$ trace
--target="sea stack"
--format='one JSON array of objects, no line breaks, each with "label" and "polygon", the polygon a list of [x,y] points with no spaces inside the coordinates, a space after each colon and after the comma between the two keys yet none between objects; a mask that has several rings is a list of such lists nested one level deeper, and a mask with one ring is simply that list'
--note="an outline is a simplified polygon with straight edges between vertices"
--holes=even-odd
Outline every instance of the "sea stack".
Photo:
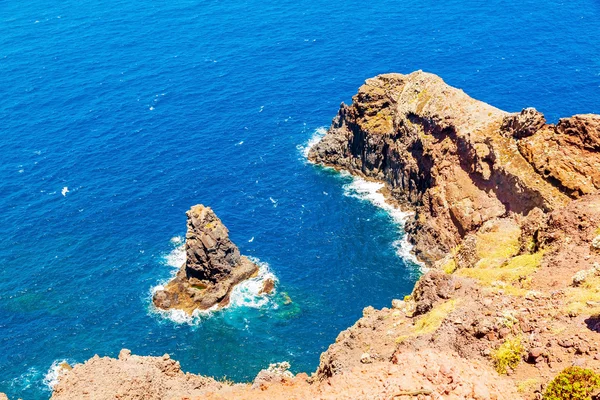
[{"label": "sea stack", "polygon": [[240,255],[238,247],[229,239],[228,230],[216,215],[211,208],[200,205],[195,205],[187,213],[187,228],[185,248],[186,254],[186,260],[177,274],[163,289],[156,292],[153,297],[154,306],[164,310],[175,309],[182,310],[191,315],[194,310],[205,310],[215,307],[221,308],[228,304],[230,295],[235,285],[258,274],[258,266],[245,257]]}]

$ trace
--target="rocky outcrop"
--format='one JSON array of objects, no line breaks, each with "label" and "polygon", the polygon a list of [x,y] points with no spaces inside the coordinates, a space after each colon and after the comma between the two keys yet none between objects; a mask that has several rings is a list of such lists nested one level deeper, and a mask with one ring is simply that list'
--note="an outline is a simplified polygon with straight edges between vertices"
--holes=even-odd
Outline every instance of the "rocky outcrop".
[{"label": "rocky outcrop", "polygon": [[132,355],[130,351],[123,349],[120,353],[118,359],[95,356],[83,364],[76,365],[71,371],[60,376],[58,384],[54,388],[51,400],[75,400],[88,399],[103,400],[126,399],[163,400],[199,395],[208,390],[217,390],[223,386],[213,379],[185,373],[181,371],[179,362],[173,360],[167,355],[160,357],[143,357]]},{"label": "rocky outcrop", "polygon": [[544,179],[552,183],[573,198],[593,193],[600,189],[600,115],[578,115],[570,118],[561,119],[557,125],[548,125],[541,128],[536,133],[518,141],[519,150],[528,161]]},{"label": "rocky outcrop", "polygon": [[255,275],[258,271],[258,266],[245,257],[240,255],[239,249],[229,238],[227,229],[211,209],[202,205],[198,205],[191,208],[187,213],[187,229],[185,246],[186,260],[174,279],[169,282],[162,290],[157,290],[153,297],[154,305],[161,309],[178,309],[183,310],[190,314],[195,310],[206,310],[216,306],[221,308],[229,303],[229,297],[235,285]]},{"label": "rocky outcrop", "polygon": [[[473,99],[431,74],[416,72],[408,75],[388,74],[367,80],[349,106],[343,104],[327,135],[309,153],[310,160],[387,184],[384,193],[393,203],[416,211],[405,227],[417,255],[432,269],[420,278],[410,296],[392,301],[392,308],[364,308],[362,318],[338,336],[321,357],[314,375],[288,373],[288,363],[276,364],[260,372],[253,384],[222,384],[206,378],[184,375],[169,358],[131,357],[127,351],[117,360],[95,358],[61,376],[52,399],[61,400],[89,394],[94,398],[144,399],[144,391],[182,399],[373,399],[541,399],[544,386],[563,369],[574,365],[600,371],[600,289],[600,221],[599,160],[600,116],[582,115],[561,119],[557,125],[547,124],[543,115],[532,108],[510,114]],[[244,259],[227,237],[227,231],[213,213],[202,207],[188,212],[187,260],[175,279],[154,297],[157,306],[190,309],[224,303],[233,285],[254,270],[250,267],[242,268]],[[89,380],[104,375],[115,378],[109,382]],[[272,290],[273,282],[264,282],[263,294]],[[147,366],[161,372],[155,376]]]},{"label": "rocky outcrop", "polygon": [[[563,120],[556,126],[546,124],[543,115],[533,109],[511,114],[471,98],[462,91],[447,85],[437,76],[419,71],[408,75],[388,74],[367,80],[349,106],[343,104],[328,133],[308,154],[311,161],[346,170],[354,174],[385,182],[392,197],[408,208],[416,210],[416,218],[407,224],[407,231],[419,258],[429,263],[439,260],[460,243],[463,237],[481,227],[486,221],[512,213],[527,214],[536,207],[549,212],[567,203],[571,197],[597,190],[598,154],[594,153],[598,134],[598,116],[578,116]],[[547,143],[550,134],[553,141]]]},{"label": "rocky outcrop", "polygon": [[407,352],[392,362],[363,364],[331,377],[328,381],[311,383],[306,374],[291,375],[287,363],[275,364],[260,372],[252,384],[234,384],[218,382],[212,379],[181,372],[178,363],[167,357],[141,357],[132,355],[124,349],[118,359],[95,357],[83,364],[77,366],[59,381],[54,390],[52,400],[77,400],[84,399],[107,400],[117,399],[136,400],[224,400],[247,399],[266,400],[311,399],[338,400],[400,399],[406,398],[431,399],[470,400],[478,399],[515,400],[521,399],[514,388],[507,387],[507,379],[496,375],[494,371],[480,361],[469,362],[450,351],[432,352],[424,350]]}]

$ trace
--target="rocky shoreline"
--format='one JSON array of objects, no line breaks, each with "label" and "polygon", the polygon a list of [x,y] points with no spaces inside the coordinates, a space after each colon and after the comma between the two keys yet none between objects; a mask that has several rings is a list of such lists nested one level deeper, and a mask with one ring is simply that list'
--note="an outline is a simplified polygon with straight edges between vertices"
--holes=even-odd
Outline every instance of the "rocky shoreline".
[{"label": "rocky shoreline", "polygon": [[[232,384],[184,373],[169,357],[136,357],[123,350],[118,360],[96,357],[62,375],[51,399],[225,399],[242,398],[289,399],[553,399],[550,382],[565,369],[574,366],[591,375],[600,371],[600,162],[600,115],[580,115],[560,120],[556,125],[547,124],[542,114],[531,108],[512,114],[473,99],[436,76],[419,71],[408,75],[386,74],[367,80],[349,106],[343,103],[326,136],[309,151],[309,160],[386,184],[385,193],[392,201],[416,212],[405,228],[417,256],[432,269],[420,278],[411,295],[391,302],[391,307],[377,310],[367,306],[361,319],[342,333],[321,357],[319,368],[313,375],[290,375],[284,365],[262,370],[253,384]],[[176,279],[178,294],[187,293],[193,279],[214,284],[204,270],[187,271],[185,265]],[[234,251],[225,251],[214,271],[227,277],[243,259]],[[202,241],[198,226],[206,227],[204,216],[188,215],[188,239]],[[194,307],[219,305],[230,291],[230,285],[205,301],[192,298]],[[184,303],[168,291],[154,300],[166,307]],[[235,277],[250,276],[250,266]],[[187,254],[203,260],[201,253]],[[225,278],[233,284],[239,278]]]}]

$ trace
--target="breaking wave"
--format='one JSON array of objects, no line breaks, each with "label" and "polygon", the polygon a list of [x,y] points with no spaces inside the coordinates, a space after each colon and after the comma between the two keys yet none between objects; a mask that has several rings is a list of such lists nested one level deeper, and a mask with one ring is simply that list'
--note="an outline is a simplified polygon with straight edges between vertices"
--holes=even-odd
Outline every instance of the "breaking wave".
[{"label": "breaking wave", "polygon": [[[63,359],[59,360],[54,361],[44,377],[43,382],[51,391],[54,387],[57,383],[58,385],[59,378],[68,372],[70,368],[70,364],[68,360]],[[65,367],[68,365],[69,367]]]},{"label": "breaking wave", "polygon": [[315,130],[313,134],[308,140],[308,141],[303,144],[297,146],[297,148],[300,152],[304,160],[307,160],[310,149],[320,142],[327,132],[327,128],[323,127],[320,127]]},{"label": "breaking wave", "polygon": [[405,223],[408,217],[412,216],[413,212],[405,212],[387,202],[385,197],[381,190],[385,185],[379,182],[370,181],[363,178],[354,176],[346,171],[339,173],[343,176],[352,178],[352,181],[343,186],[344,195],[351,197],[357,198],[364,201],[368,201],[377,207],[383,210],[390,216],[394,223],[398,228],[398,232],[401,238],[393,242],[394,247],[397,255],[401,258],[419,266],[423,270],[425,267],[415,256],[412,252],[412,246],[408,241],[404,229]]}]

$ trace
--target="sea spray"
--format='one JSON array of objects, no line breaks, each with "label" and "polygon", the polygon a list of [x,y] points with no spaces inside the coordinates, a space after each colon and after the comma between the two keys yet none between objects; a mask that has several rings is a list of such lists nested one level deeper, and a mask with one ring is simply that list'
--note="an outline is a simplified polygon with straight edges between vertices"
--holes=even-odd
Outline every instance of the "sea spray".
[{"label": "sea spray", "polygon": [[299,150],[303,160],[308,161],[308,155],[312,147],[319,143],[326,134],[328,129],[324,127],[319,127],[314,131],[312,136],[308,140],[308,141],[303,144],[297,146],[298,151]]},{"label": "sea spray", "polygon": [[394,223],[398,228],[401,238],[392,243],[398,256],[417,265],[423,270],[425,267],[415,256],[412,252],[412,246],[408,241],[404,229],[407,218],[414,214],[411,212],[405,212],[388,203],[384,195],[381,191],[385,185],[379,182],[370,181],[363,178],[354,176],[346,171],[343,171],[339,174],[344,177],[349,177],[353,180],[343,186],[344,191],[344,195],[366,201],[385,211],[391,218]]},{"label": "sea spray", "polygon": [[54,361],[47,372],[44,377],[43,382],[50,390],[53,390],[56,385],[59,381],[59,378],[67,373],[72,367],[74,363],[64,359]]},{"label": "sea spray", "polygon": [[[271,301],[271,296],[260,293],[266,281],[271,280],[276,284],[278,281],[276,277],[271,271],[268,264],[253,257],[248,257],[251,261],[259,266],[259,270],[257,276],[246,280],[235,286],[230,297],[230,307],[245,307],[260,308],[265,306]],[[276,290],[275,288],[270,294],[275,294]]]}]

